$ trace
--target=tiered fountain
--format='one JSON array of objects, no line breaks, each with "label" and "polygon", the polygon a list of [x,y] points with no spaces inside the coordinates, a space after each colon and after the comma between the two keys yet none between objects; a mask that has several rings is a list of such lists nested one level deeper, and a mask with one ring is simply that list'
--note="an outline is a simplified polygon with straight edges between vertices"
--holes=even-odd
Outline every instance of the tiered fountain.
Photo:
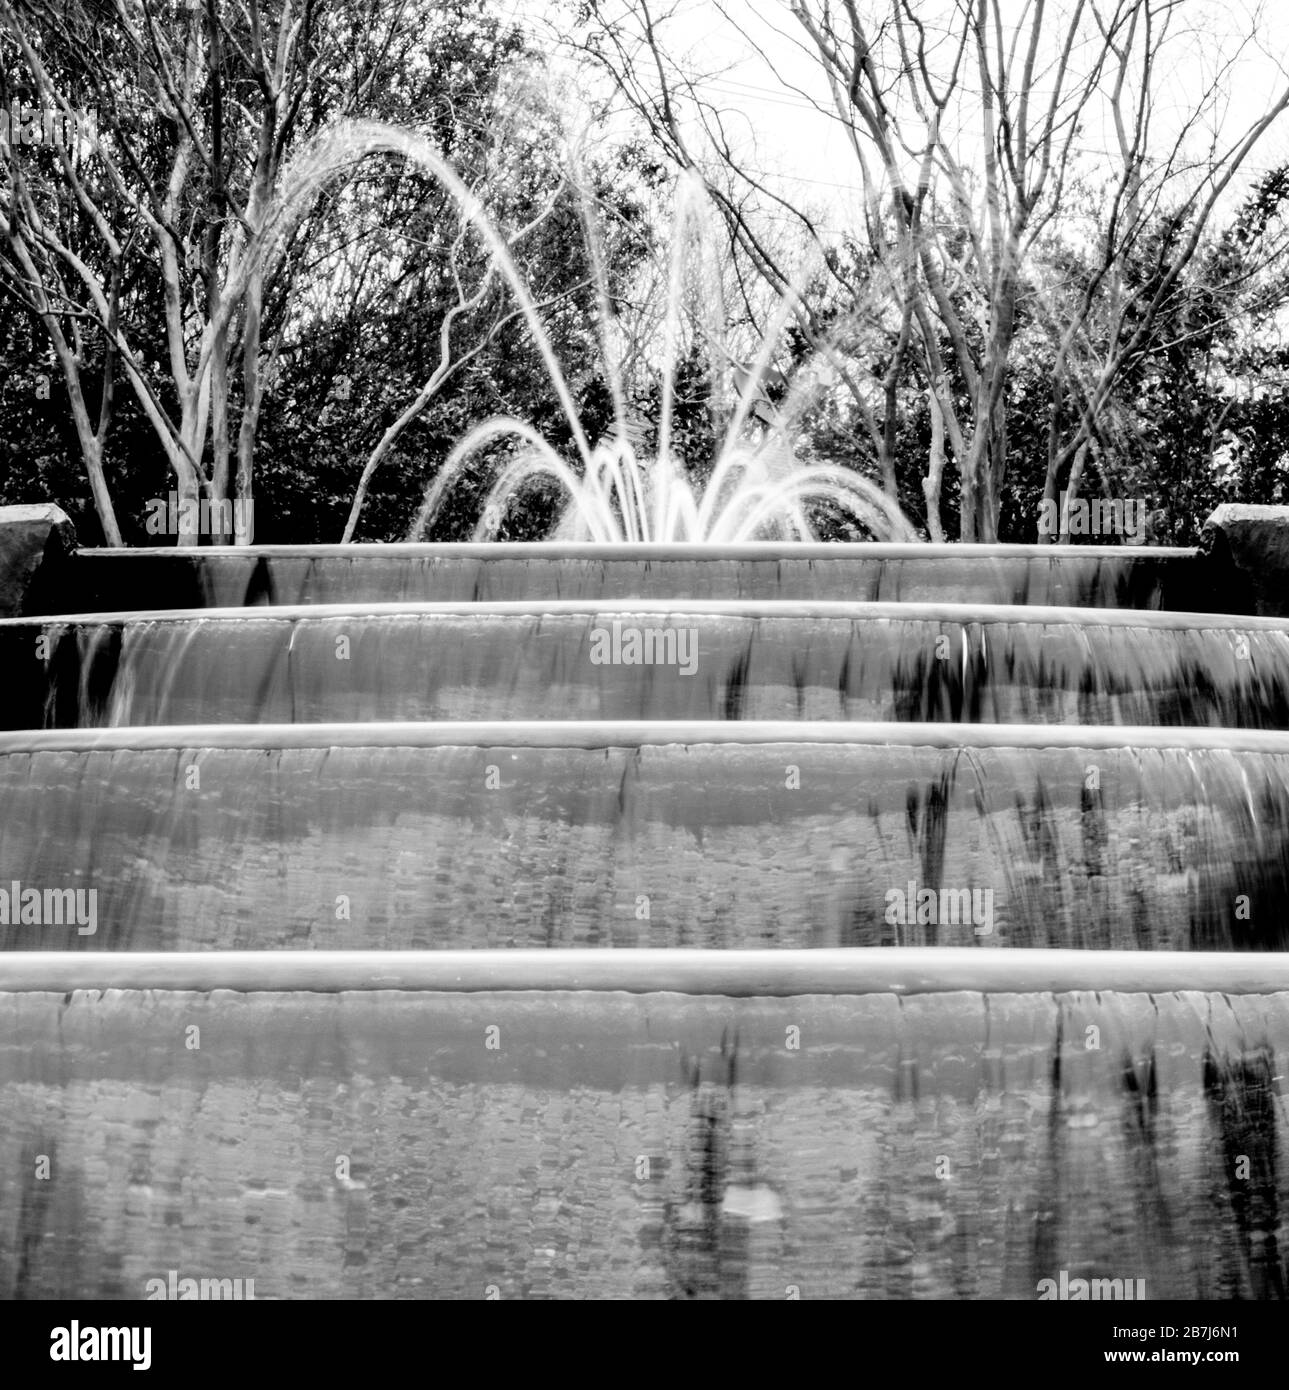
[{"label": "tiered fountain", "polygon": [[[1173,549],[804,543],[805,500],[755,451],[718,481],[714,508],[615,450],[585,458],[567,541],[90,552],[45,567],[0,635],[6,682],[0,795],[0,1297],[132,1297],[238,1279],[258,1297],[1274,1297],[1284,1295],[1284,1076],[1289,1048],[1289,622],[1218,614],[1201,557]],[[819,471],[801,485],[900,535],[879,498]],[[758,541],[769,506],[786,538]],[[696,523],[713,544],[675,541]]]},{"label": "tiered fountain", "polygon": [[[1044,1278],[1143,1280],[1147,1297],[1279,1294],[1283,1111],[1277,1085],[1289,1039],[1285,935],[1289,629],[1282,621],[1169,612],[1194,581],[1195,556],[1174,552],[763,545],[731,549],[552,546],[368,547],[77,554],[62,575],[98,611],[0,623],[11,692],[0,750],[5,888],[96,890],[94,929],[40,917],[1,928],[0,1294],[138,1296],[158,1276],[253,1279],[257,1296],[1037,1296]],[[617,653],[654,632],[652,665],[594,660]]]}]

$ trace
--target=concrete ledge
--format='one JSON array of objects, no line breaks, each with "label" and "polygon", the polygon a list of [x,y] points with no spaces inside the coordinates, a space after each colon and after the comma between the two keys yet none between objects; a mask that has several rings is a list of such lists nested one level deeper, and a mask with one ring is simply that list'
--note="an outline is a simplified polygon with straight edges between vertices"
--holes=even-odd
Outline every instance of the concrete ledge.
[{"label": "concrete ledge", "polygon": [[1209,569],[1214,592],[1220,596],[1225,611],[1272,617],[1289,617],[1289,506],[1225,504],[1217,508],[1207,520],[1201,538],[1201,552]]},{"label": "concrete ledge", "polygon": [[[559,617],[662,619],[666,622],[688,617],[754,620],[814,619],[866,623],[893,622],[1022,626],[1031,625],[1101,627],[1143,630],[1289,632],[1285,619],[1182,610],[912,601],[797,599],[634,599],[589,597],[580,599],[542,598],[520,600],[382,601],[347,603],[285,603],[252,607],[161,608],[58,613],[60,622],[98,627],[134,624],[209,624],[209,632],[222,622],[265,624],[371,619],[454,618],[531,619]],[[0,631],[47,624],[51,614],[0,620]]]},{"label": "concrete ledge", "polygon": [[[200,561],[276,558],[303,560],[426,560],[644,562],[683,561],[851,561],[911,560],[959,563],[964,559],[1069,561],[1190,560],[1198,554],[1197,548],[1152,546],[1060,545],[1024,543],[900,542],[791,542],[766,540],[735,543],[677,542],[608,543],[553,541],[523,542],[371,542],[202,546],[179,554]],[[82,554],[98,559],[175,556],[175,546],[83,549]]]},{"label": "concrete ledge", "polygon": [[0,953],[0,992],[70,992],[75,990],[289,992],[329,993],[379,990],[447,993],[608,991],[754,998],[817,995],[922,994],[960,991],[1009,994],[1083,991],[1152,994],[1185,991],[1264,995],[1289,992],[1289,953],[1180,952],[939,948],[777,950],[616,949],[387,951],[25,952]]},{"label": "concrete ledge", "polygon": [[1143,749],[1170,749],[1201,755],[1210,750],[1289,756],[1289,731],[1176,726],[990,724],[798,720],[776,721],[719,719],[703,721],[651,720],[537,720],[170,725],[27,729],[0,732],[0,755],[161,750],[313,750],[348,748],[600,749],[705,745],[800,747],[814,745],[946,749],[1031,749],[1124,750],[1130,757]]},{"label": "concrete ledge", "polygon": [[0,617],[15,617],[38,610],[40,592],[49,585],[55,571],[70,558],[75,549],[76,539],[72,522],[60,508],[52,504],[0,506]]}]

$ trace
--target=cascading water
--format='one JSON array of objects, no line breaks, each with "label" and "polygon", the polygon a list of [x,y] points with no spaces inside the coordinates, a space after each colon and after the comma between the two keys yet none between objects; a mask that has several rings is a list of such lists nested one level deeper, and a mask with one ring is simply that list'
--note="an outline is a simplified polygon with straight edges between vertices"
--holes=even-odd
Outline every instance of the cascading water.
[{"label": "cascading water", "polygon": [[236,1281],[259,1297],[1043,1297],[1085,1280],[1096,1298],[1283,1297],[1286,1115],[1278,1083],[1289,1063],[1289,899],[1289,625],[1225,616],[1196,554],[1126,548],[770,545],[760,537],[808,537],[810,502],[844,506],[875,535],[903,541],[908,525],[880,495],[841,470],[793,471],[779,432],[746,432],[757,365],[703,493],[695,494],[669,450],[666,400],[654,465],[617,437],[591,448],[522,283],[475,201],[424,140],[366,124],[307,151],[250,251],[267,256],[304,202],[356,156],[384,150],[419,159],[454,191],[510,281],[570,419],[578,469],[513,420],[468,435],[427,497],[415,535],[477,447],[507,437],[525,448],[495,483],[480,529],[533,477],[557,477],[571,498],[558,545],[289,547],[77,556],[24,619],[0,624],[7,683],[0,747],[0,1297],[141,1298],[185,1281]]},{"label": "cascading water", "polygon": [[0,620],[0,661],[19,678],[0,715],[12,728],[463,719],[834,719],[1200,726],[1283,729],[1289,726],[1289,623],[1272,619],[1197,618],[1193,615],[953,604],[858,604],[805,600],[593,601],[554,599],[542,603],[352,604],[80,617],[66,623]]},{"label": "cascading water", "polygon": [[168,609],[366,602],[451,602],[642,599],[663,600],[820,600],[925,602],[1201,610],[1226,603],[1209,592],[1193,551],[1131,547],[973,546],[969,554],[957,545],[757,543],[713,548],[701,545],[483,544],[294,546],[81,552],[73,584],[51,580],[28,611],[45,614],[154,610],[161,595]]},{"label": "cascading water", "polygon": [[[254,1279],[257,1297],[483,1297],[490,1283],[509,1297],[783,1297],[791,1284],[805,1297],[1035,1298],[1044,1278],[1142,1280],[1146,1297],[1280,1297],[1283,1118],[1274,1080],[1289,1046],[1283,999],[1076,993],[740,1000],[580,993],[487,995],[109,993],[99,999],[30,994],[8,999],[0,1021],[6,1160],[56,1136],[59,1180],[5,1179],[4,1293],[141,1297],[148,1279],[220,1273]],[[937,1180],[935,1155],[949,1155],[955,1181]],[[200,1028],[199,1057],[172,1040]],[[1235,1179],[1235,1154],[1251,1157],[1252,1180]],[[784,1049],[788,1027],[801,1029],[801,1050]],[[481,1044],[491,1026],[503,1045],[489,1054]],[[1084,1047],[1088,1028],[1100,1030],[1100,1050]]]},{"label": "cascading water", "polygon": [[[0,743],[0,862],[19,888],[95,888],[94,930],[21,920],[0,928],[12,989],[0,1020],[0,1293],[136,1296],[168,1273],[254,1278],[257,1297],[422,1295],[748,1297],[1038,1297],[1049,1280],[1104,1280],[1105,1296],[1279,1297],[1284,1291],[1281,1173],[1289,995],[1254,952],[1282,950],[1289,891],[1285,623],[1168,611],[1169,594],[1199,592],[1193,555],[1128,556],[928,553],[909,602],[855,602],[835,587],[863,574],[873,595],[898,586],[899,552],[806,562],[685,556],[679,576],[624,553],[595,565],[573,549],[566,598],[549,597],[559,553],[543,551],[539,599],[521,598],[532,560],[496,550],[299,555],[260,592],[271,606],[130,613],[138,557],[79,556],[100,611],[0,623],[0,646],[18,677]],[[895,965],[879,982],[781,984],[829,946]],[[695,665],[622,662],[623,632],[693,628]],[[251,575],[245,552],[197,556],[192,601]],[[455,963],[432,984],[401,963],[482,947],[477,981]],[[1129,593],[1154,610],[997,604],[1002,597],[1112,599]],[[1068,946],[1085,950],[1096,984],[1041,973]],[[58,1153],[56,1183],[26,1181],[28,1155]],[[338,608],[330,564],[369,586]],[[587,947],[611,973],[598,985],[577,951]],[[488,962],[513,953],[520,970],[503,981]],[[267,964],[287,956],[307,972],[294,981]],[[1010,974],[1000,960],[1033,960],[1038,974]],[[673,592],[701,570],[700,601]],[[710,976],[721,959],[749,980]]]},{"label": "cascading water", "polygon": [[[562,723],[171,727],[0,736],[0,784],[8,810],[0,851],[27,881],[96,887],[97,930],[56,944],[79,949],[430,948],[535,946],[780,947],[961,944],[1166,949],[1280,949],[1287,939],[1283,907],[1289,899],[1289,734],[1009,726],[793,724]],[[39,950],[51,932],[39,923],[7,927],[3,947]],[[950,890],[956,917],[942,919],[940,890]]]}]

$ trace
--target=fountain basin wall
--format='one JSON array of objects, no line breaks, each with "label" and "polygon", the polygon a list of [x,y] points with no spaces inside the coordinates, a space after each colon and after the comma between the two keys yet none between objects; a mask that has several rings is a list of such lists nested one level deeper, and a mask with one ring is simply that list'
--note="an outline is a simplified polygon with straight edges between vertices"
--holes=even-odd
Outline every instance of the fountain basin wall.
[{"label": "fountain basin wall", "polygon": [[254,1297],[803,1297],[1039,1297],[1043,1279],[1106,1279],[1145,1299],[1282,1296],[1286,1119],[1277,1081],[1289,1063],[1289,995],[1098,993],[752,998],[576,993],[203,993],[113,991],[0,995],[0,1297],[142,1298],[177,1279],[252,1280]]},{"label": "fountain basin wall", "polygon": [[693,601],[642,605],[626,601],[551,600],[545,603],[314,606],[86,616],[75,620],[0,622],[0,662],[11,674],[0,708],[4,728],[177,724],[522,719],[834,719],[1264,727],[1289,727],[1289,622],[1156,612],[951,604],[855,604],[819,601]]},{"label": "fountain basin wall", "polygon": [[1070,946],[1161,949],[1280,949],[1286,942],[1289,893],[1289,735],[1243,731],[834,724],[547,724],[282,726],[54,731],[0,737],[0,857],[15,905],[24,889],[95,892],[93,931],[41,916],[0,926],[2,949],[173,949],[931,945]]},{"label": "fountain basin wall", "polygon": [[44,612],[66,592],[62,571],[75,549],[75,532],[70,518],[58,507],[48,504],[0,506],[0,617],[12,617],[31,612]]},{"label": "fountain basin wall", "polygon": [[1289,507],[1236,504],[1221,504],[1207,520],[1201,540],[1203,565],[1212,576],[1215,588],[1228,595],[1232,610],[1274,616],[1289,616]]}]

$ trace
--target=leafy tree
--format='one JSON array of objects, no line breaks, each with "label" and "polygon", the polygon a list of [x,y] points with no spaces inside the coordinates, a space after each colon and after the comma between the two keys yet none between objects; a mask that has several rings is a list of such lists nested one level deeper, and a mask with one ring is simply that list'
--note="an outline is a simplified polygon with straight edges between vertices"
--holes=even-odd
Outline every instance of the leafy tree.
[{"label": "leafy tree", "polygon": [[[431,141],[508,235],[572,372],[592,377],[593,320],[578,199],[564,175],[560,116],[535,79],[536,64],[519,31],[488,10],[460,2],[371,0],[366,5],[199,5],[163,12],[138,0],[61,5],[26,0],[0,8],[9,37],[4,78],[55,111],[97,107],[96,141],[35,148],[7,161],[2,286],[52,345],[49,412],[55,422],[72,418],[101,535],[110,544],[144,539],[145,503],[174,486],[182,499],[256,496],[260,540],[339,539],[363,463],[427,387],[434,363],[448,366],[379,469],[362,517],[362,535],[401,535],[428,474],[467,425],[498,409],[536,418],[552,413],[552,396],[505,286],[447,190],[426,172],[393,153],[368,155],[327,135],[355,115],[396,124]],[[47,489],[51,473],[34,446],[9,457],[6,493]],[[592,170],[590,195],[606,197],[628,223],[634,214],[611,169]],[[8,435],[33,404],[23,390],[0,399]],[[11,378],[31,376],[20,334],[2,345]],[[302,177],[326,149],[338,157],[324,180]],[[63,470],[58,494],[88,519]],[[286,189],[301,187],[294,218],[281,219]],[[282,232],[265,260],[254,252],[280,224]]]}]

